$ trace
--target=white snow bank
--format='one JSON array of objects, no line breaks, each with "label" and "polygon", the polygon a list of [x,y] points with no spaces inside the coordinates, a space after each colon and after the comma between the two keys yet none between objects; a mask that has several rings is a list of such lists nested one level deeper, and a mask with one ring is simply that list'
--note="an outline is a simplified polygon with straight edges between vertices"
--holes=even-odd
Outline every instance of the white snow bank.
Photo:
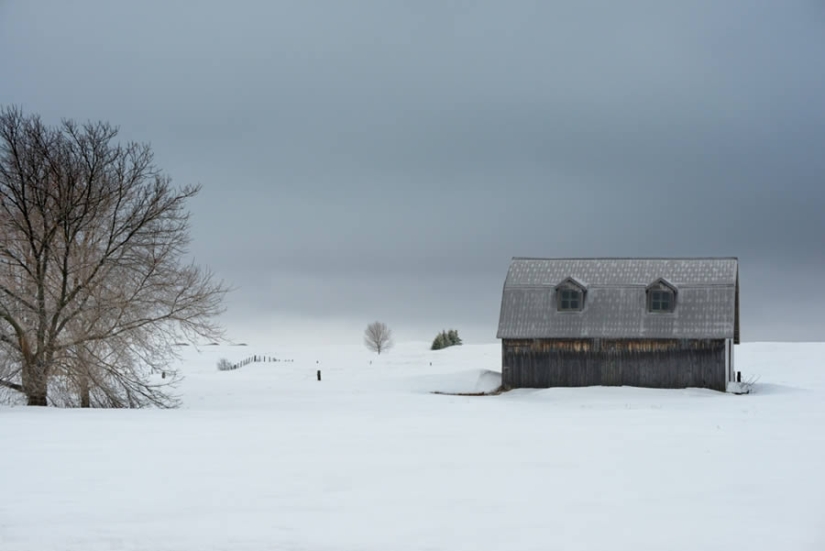
[{"label": "white snow bank", "polygon": [[429,392],[434,392],[448,394],[463,394],[490,393],[498,390],[501,385],[501,372],[486,370],[472,370],[443,375],[432,375],[418,379],[418,387],[427,388]]},{"label": "white snow bank", "polygon": [[747,383],[739,382],[734,382],[730,381],[727,382],[726,391],[733,394],[746,394],[750,393],[752,385]]},{"label": "white snow bank", "polygon": [[[825,345],[766,344],[737,346],[737,370],[760,379],[755,392],[745,397],[710,391],[607,388],[517,390],[487,399],[431,395],[432,390],[490,390],[500,367],[500,346],[464,346],[433,353],[421,345],[402,345],[380,358],[358,347],[291,349],[277,346],[219,347],[185,351],[182,410],[103,411],[0,407],[0,551],[19,551],[350,550],[377,551],[545,550],[678,551],[747,549],[752,551],[825,549],[825,369]],[[272,354],[295,362],[251,364],[235,371],[219,372],[215,363],[220,356],[235,361],[252,354]]]}]

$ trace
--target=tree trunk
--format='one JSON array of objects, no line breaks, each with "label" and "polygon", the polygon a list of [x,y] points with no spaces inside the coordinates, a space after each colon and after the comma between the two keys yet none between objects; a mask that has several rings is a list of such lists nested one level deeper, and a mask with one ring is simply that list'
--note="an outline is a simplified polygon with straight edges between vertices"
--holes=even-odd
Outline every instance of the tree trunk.
[{"label": "tree trunk", "polygon": [[76,367],[78,380],[78,391],[81,408],[90,408],[90,363],[88,360],[88,355],[85,347],[78,347],[76,352],[78,363]]},{"label": "tree trunk", "polygon": [[32,406],[47,406],[48,382],[45,366],[39,359],[34,361],[24,361],[22,368],[22,381],[23,391],[27,397],[27,405]]},{"label": "tree trunk", "polygon": [[27,406],[47,406],[47,394],[44,392],[37,392],[28,395]]},{"label": "tree trunk", "polygon": [[81,377],[79,395],[80,393],[80,408],[90,408],[90,388],[88,376],[84,374]]}]

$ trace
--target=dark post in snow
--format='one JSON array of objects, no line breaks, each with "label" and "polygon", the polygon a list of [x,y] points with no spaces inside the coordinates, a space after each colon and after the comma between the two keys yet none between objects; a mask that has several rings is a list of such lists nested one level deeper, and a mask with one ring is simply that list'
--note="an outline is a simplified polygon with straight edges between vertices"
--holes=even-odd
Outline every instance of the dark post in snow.
[{"label": "dark post in snow", "polygon": [[317,372],[317,380],[320,381],[321,381],[321,372],[319,369]]}]

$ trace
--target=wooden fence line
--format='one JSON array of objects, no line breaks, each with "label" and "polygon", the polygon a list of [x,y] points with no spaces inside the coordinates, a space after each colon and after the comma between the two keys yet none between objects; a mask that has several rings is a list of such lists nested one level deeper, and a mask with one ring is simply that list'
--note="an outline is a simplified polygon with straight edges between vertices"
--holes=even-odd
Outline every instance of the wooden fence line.
[{"label": "wooden fence line", "polygon": [[233,363],[225,367],[219,366],[219,370],[224,371],[235,370],[252,363],[275,363],[279,362],[288,363],[294,362],[294,359],[280,359],[273,356],[259,355],[252,355],[236,363]]}]

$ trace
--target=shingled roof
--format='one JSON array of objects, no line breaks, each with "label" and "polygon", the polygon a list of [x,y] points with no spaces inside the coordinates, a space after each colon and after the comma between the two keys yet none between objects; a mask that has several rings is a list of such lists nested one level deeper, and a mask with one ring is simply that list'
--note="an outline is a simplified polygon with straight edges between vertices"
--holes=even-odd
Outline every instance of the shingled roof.
[{"label": "shingled roof", "polygon": [[[505,339],[562,338],[731,339],[739,343],[738,296],[738,260],[734,258],[613,258],[571,259],[513,258],[504,285],[497,338]],[[649,286],[661,280],[676,288],[677,298],[675,310],[669,313],[647,312],[646,291]],[[585,289],[584,305],[580,312],[559,312],[556,306],[555,287],[566,280],[575,281]]]}]

